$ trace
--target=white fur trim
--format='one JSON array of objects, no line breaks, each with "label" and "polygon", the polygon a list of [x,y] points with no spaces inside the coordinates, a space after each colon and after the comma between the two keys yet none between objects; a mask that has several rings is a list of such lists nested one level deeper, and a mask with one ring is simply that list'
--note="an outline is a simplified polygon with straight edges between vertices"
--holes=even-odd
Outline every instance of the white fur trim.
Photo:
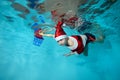
[{"label": "white fur trim", "polygon": [[56,36],[55,40],[58,41],[62,39],[67,37],[67,35],[62,35],[57,37]]},{"label": "white fur trim", "polygon": [[76,49],[78,47],[78,43],[76,39],[72,37],[69,37],[73,42],[74,43],[73,46],[67,47],[70,48],[72,50]]},{"label": "white fur trim", "polygon": [[65,27],[67,25],[65,23],[61,26]]},{"label": "white fur trim", "polygon": [[81,36],[84,47],[85,47],[87,39],[87,36],[85,35],[79,35]]}]

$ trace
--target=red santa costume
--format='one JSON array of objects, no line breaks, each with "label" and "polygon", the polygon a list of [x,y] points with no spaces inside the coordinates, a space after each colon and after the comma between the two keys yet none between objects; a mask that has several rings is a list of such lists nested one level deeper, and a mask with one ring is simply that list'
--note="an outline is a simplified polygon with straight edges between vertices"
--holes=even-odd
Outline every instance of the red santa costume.
[{"label": "red santa costume", "polygon": [[[72,35],[74,36],[69,36],[69,40],[70,39],[73,41],[74,45],[67,48],[70,48],[72,52],[77,52],[79,54],[83,52],[84,50],[84,48],[86,44],[87,40],[87,36],[85,35]],[[66,33],[64,31],[61,26],[64,24],[62,22],[58,22],[58,23],[56,26],[55,38],[57,42],[58,41],[67,37]]]},{"label": "red santa costume", "polygon": [[84,50],[84,48],[86,44],[87,40],[87,36],[85,35],[75,35],[68,37],[73,41],[74,45],[67,48],[71,49],[72,52],[77,52],[75,53],[81,54]]},{"label": "red santa costume", "polygon": [[58,23],[55,28],[56,28],[55,36],[55,40],[58,41],[62,39],[67,38],[67,36],[63,29],[62,28],[63,22],[58,22]]}]

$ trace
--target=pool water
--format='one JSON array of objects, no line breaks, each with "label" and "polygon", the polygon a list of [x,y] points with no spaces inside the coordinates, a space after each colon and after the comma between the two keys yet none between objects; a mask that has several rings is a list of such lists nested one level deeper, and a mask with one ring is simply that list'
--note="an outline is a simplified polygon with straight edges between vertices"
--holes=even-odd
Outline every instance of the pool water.
[{"label": "pool water", "polygon": [[[120,30],[120,14],[119,16],[120,11],[119,6],[120,8],[120,0],[118,0],[113,4],[108,4],[111,6],[105,9],[105,7],[100,7],[100,3],[101,4],[106,1],[102,0],[98,1],[99,2],[93,5],[88,9],[94,10],[95,8],[99,8],[101,11],[106,10],[102,13],[96,14],[92,12],[86,11],[83,16],[88,20],[93,21],[95,21],[101,25],[101,27],[105,29],[105,38],[104,43],[98,43],[90,44],[89,47],[89,56],[85,57],[84,55],[75,55],[68,57],[63,56],[63,54],[68,53],[69,49],[65,47],[59,46],[56,41],[52,38],[44,37],[44,39],[43,43],[39,46],[37,46],[33,45],[34,36],[34,32],[32,28],[31,30],[31,25],[28,25],[28,23],[33,23],[33,21],[29,19],[31,15],[35,14],[35,13],[31,8],[31,14],[28,14],[26,19],[24,19],[16,15],[16,14],[20,13],[16,11],[10,6],[11,2],[7,0],[2,0],[4,1],[0,1],[0,80],[120,80],[120,75],[119,77],[120,71],[120,51],[119,53],[120,47],[120,36],[119,32]],[[47,12],[39,15],[43,16],[46,23],[54,25],[53,21],[49,18],[50,14],[51,13]],[[68,35],[73,34],[80,34],[77,31],[69,28],[65,28],[65,32],[66,31]],[[16,0],[16,2],[20,3],[25,6],[26,1],[20,0]],[[90,16],[94,17],[96,18],[90,18],[92,17]],[[35,15],[39,16],[38,14]],[[55,31],[51,32],[52,33]]]}]

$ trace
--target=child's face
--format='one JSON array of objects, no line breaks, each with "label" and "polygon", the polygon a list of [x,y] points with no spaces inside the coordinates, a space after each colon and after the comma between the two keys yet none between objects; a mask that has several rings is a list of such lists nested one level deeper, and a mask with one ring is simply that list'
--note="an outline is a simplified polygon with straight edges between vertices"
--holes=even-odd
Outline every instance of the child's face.
[{"label": "child's face", "polygon": [[67,39],[65,38],[58,41],[59,46],[60,45],[63,46],[67,44]]}]

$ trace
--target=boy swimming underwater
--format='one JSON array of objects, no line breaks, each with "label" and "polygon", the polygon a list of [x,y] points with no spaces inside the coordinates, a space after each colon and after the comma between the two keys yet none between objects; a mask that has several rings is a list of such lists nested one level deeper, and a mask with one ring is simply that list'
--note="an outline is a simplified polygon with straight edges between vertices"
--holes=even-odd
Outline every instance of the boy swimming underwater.
[{"label": "boy swimming underwater", "polygon": [[68,47],[71,51],[70,53],[66,54],[64,54],[64,56],[68,56],[76,54],[81,54],[82,53],[86,56],[88,56],[88,44],[92,42],[99,41],[101,40],[99,39],[103,40],[100,38],[96,38],[93,34],[89,33],[86,33],[82,35],[80,34],[81,35],[77,35],[67,36],[62,27],[63,23],[64,22],[58,22],[56,26],[54,27],[56,28],[55,35],[51,34],[46,34],[39,32],[40,35],[51,37],[54,37],[56,41],[57,41],[59,45]]}]

